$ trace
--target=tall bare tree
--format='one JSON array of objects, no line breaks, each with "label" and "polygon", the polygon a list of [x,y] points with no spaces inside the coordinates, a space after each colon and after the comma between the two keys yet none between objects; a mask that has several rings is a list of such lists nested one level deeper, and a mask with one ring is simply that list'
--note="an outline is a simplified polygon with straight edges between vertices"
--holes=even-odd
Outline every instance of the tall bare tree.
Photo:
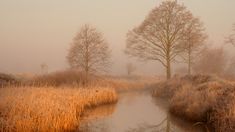
[{"label": "tall bare tree", "polygon": [[92,73],[99,71],[103,71],[106,70],[110,63],[110,59],[111,51],[109,48],[108,44],[103,37],[102,33],[98,32],[97,29],[89,25],[84,25],[74,38],[68,53],[67,58],[67,59],[69,63],[72,68],[76,68],[84,72],[86,77],[86,82],[87,84],[89,74]]},{"label": "tall bare tree", "polygon": [[48,65],[46,63],[43,63],[40,65],[41,69],[41,73],[43,74],[47,74],[48,72]]},{"label": "tall bare tree", "polygon": [[235,75],[235,56],[230,59],[229,60],[228,65],[226,69],[226,76],[234,77]]},{"label": "tall bare tree", "polygon": [[187,10],[185,6],[179,4],[175,1],[167,1],[169,0],[163,2],[158,6],[152,10],[145,20],[143,21],[141,25],[128,32],[127,37],[126,51],[125,52],[129,55],[137,57],[144,60],[153,60],[158,61],[165,67],[167,79],[171,79],[171,65],[172,61],[174,61],[176,56],[181,52],[178,47],[183,37],[185,29],[188,25],[189,21],[194,18],[190,11]]},{"label": "tall bare tree", "polygon": [[223,48],[218,48],[212,49],[206,48],[202,53],[202,54],[198,60],[193,67],[195,72],[198,73],[209,74],[213,74],[220,75],[224,74],[227,64],[226,54],[225,53]]},{"label": "tall bare tree", "polygon": [[127,63],[126,67],[127,69],[127,74],[130,75],[136,70],[136,67],[131,63]]},{"label": "tall bare tree", "polygon": [[190,76],[191,72],[192,66],[196,58],[198,58],[198,56],[204,47],[207,36],[205,32],[205,29],[202,22],[200,22],[199,18],[194,18],[189,21],[189,24],[185,30],[184,34],[184,38],[181,46],[178,46],[185,52],[182,52],[181,56],[183,60],[187,65],[188,73]]},{"label": "tall bare tree", "polygon": [[226,43],[229,43],[235,46],[235,25],[234,23],[232,32],[226,39]]}]

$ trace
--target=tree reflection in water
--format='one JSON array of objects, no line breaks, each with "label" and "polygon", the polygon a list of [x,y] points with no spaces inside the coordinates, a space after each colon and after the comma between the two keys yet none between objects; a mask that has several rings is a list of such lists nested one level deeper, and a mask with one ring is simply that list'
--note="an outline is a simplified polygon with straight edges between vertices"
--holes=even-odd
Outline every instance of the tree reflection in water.
[{"label": "tree reflection in water", "polygon": [[[167,107],[165,108],[160,104],[165,102],[160,100],[156,101],[147,94],[131,94],[129,93],[127,94],[120,95],[120,100],[116,105],[112,105],[102,106],[86,111],[83,116],[83,120],[82,120],[78,131],[81,132],[204,132],[204,127],[200,125],[196,125],[190,122],[188,122],[179,118],[175,117],[168,113]],[[161,119],[165,119],[161,121]]]},{"label": "tree reflection in water", "polygon": [[167,116],[164,120],[159,123],[160,124],[155,125],[141,124],[138,128],[130,129],[129,128],[128,132],[172,132],[172,131],[174,132],[173,128],[174,130],[173,125],[172,127],[169,119],[169,116]]},{"label": "tree reflection in water", "polygon": [[136,128],[129,129],[127,132],[204,132],[207,130],[203,128],[205,127],[198,126],[192,125],[194,124],[188,123],[188,124],[179,120],[172,119],[170,115],[168,113],[167,117],[158,124],[157,125],[141,124]]}]

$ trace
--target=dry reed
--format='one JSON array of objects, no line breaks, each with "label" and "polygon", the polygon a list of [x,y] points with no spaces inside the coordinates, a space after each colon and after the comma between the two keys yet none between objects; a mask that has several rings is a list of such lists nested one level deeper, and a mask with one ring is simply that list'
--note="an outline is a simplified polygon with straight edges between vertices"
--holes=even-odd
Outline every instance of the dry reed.
[{"label": "dry reed", "polygon": [[23,88],[8,88],[0,89],[0,131],[38,131],[71,131],[77,129],[79,126],[80,117],[86,108],[109,103],[113,103],[117,101],[117,97],[116,93],[113,89],[105,88],[98,88],[100,87],[84,89],[80,88],[79,89],[73,88],[55,88],[51,87],[43,88],[21,87]]},{"label": "dry reed", "polygon": [[166,98],[169,102],[169,106],[170,112],[176,115],[189,120],[197,122],[203,122],[210,125],[212,130],[217,132],[226,131],[226,132],[235,131],[235,106],[234,108],[235,100],[235,86],[233,82],[227,81],[214,76],[197,75],[195,76],[187,76],[179,78],[174,78],[168,81],[160,83],[154,91],[153,95],[158,97],[162,97]]}]

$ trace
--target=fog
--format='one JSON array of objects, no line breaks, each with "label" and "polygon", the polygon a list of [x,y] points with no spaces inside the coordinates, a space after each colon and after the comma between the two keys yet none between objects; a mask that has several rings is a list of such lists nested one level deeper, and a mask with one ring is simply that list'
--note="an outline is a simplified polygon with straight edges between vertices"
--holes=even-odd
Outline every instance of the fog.
[{"label": "fog", "polygon": [[[137,65],[137,72],[140,74],[164,74],[165,72],[159,62],[136,62],[136,59],[127,57],[124,53],[126,36],[127,31],[132,29],[140,24],[144,19],[150,10],[164,0],[117,0],[72,0],[68,1],[64,0],[42,0],[38,1],[34,0],[22,0],[18,1],[14,0],[0,0],[0,68],[0,72],[15,73],[40,73],[40,64],[45,63],[49,66],[49,71],[63,70],[69,67],[65,57],[71,42],[76,33],[82,25],[88,23],[98,28],[98,30],[102,32],[109,43],[112,50],[112,58],[113,64],[110,70],[110,73],[115,74],[126,74],[126,64],[130,61]],[[201,21],[204,22],[209,38],[208,43],[216,47],[224,45],[224,39],[231,31],[232,25],[235,21],[235,8],[234,10],[235,0],[179,0],[179,2],[183,2],[194,15],[200,17]],[[226,50],[231,53],[232,53],[232,50]],[[228,45],[226,49],[231,49]]]}]

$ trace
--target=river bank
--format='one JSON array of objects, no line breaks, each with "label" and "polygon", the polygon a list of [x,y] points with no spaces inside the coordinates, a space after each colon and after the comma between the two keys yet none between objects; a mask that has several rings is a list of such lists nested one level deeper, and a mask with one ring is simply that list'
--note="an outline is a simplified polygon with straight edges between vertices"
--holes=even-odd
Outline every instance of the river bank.
[{"label": "river bank", "polygon": [[193,122],[200,125],[206,125],[210,131],[220,132],[222,131],[231,132],[235,130],[235,112],[234,106],[235,98],[235,87],[234,82],[229,81],[213,76],[201,75],[192,76],[178,77],[172,79],[158,84],[153,92],[153,96],[166,100],[169,104],[169,109],[171,113],[182,118]]},{"label": "river bank", "polygon": [[134,132],[155,131],[159,131],[159,130],[163,131],[167,129],[167,125],[172,131],[189,132],[187,131],[194,132],[200,132],[204,131],[204,127],[200,126],[193,126],[193,124],[189,122],[186,122],[169,114],[167,108],[163,105],[166,105],[162,101],[155,98],[151,96],[150,90],[145,90],[143,91],[134,91],[124,92],[119,94],[119,100],[116,104],[110,105],[106,105],[95,108],[85,112],[82,119],[80,128],[78,132]]},{"label": "river bank", "polygon": [[114,77],[103,77],[97,78],[90,82],[88,86],[82,85],[83,76],[78,73],[65,71],[67,72],[58,72],[31,79],[27,81],[18,83],[9,83],[0,89],[0,131],[73,131],[77,130],[80,125],[81,117],[89,108],[93,108],[107,104],[115,104],[118,100],[118,94],[121,93],[131,91],[142,91],[145,87],[154,83],[156,78],[150,78],[130,77],[126,78]]},{"label": "river bank", "polygon": [[62,88],[46,87],[11,87],[7,88],[0,88],[0,132],[6,131],[10,132],[17,131],[29,131],[73,131],[79,127],[82,113],[88,108],[91,108],[105,104],[116,103],[118,99],[115,89],[101,87],[89,88],[70,88],[66,87]]}]

